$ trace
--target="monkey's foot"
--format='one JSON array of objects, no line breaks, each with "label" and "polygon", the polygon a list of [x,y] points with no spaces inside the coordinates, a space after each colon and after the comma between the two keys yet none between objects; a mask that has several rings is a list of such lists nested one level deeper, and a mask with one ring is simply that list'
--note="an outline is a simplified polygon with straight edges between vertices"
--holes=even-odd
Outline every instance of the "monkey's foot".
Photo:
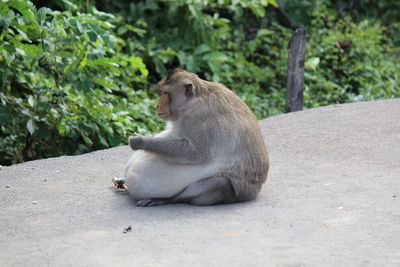
[{"label": "monkey's foot", "polygon": [[127,190],[127,186],[125,184],[125,180],[122,178],[113,177],[112,181],[114,185],[114,188],[118,191],[126,192]]},{"label": "monkey's foot", "polygon": [[165,204],[169,202],[164,199],[154,199],[148,198],[150,199],[144,199],[136,201],[136,206],[141,207],[148,207],[164,205]]}]

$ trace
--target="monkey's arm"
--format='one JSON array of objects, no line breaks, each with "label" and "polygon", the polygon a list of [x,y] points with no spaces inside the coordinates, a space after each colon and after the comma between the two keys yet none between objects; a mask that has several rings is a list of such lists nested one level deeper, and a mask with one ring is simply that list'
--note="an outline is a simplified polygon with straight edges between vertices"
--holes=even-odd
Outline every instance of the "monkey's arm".
[{"label": "monkey's arm", "polygon": [[129,139],[129,143],[132,149],[136,150],[140,149],[159,154],[165,157],[165,159],[169,162],[185,164],[195,164],[204,162],[206,159],[204,151],[204,147],[200,148],[196,147],[192,142],[185,138],[152,137],[140,136],[131,136]]}]

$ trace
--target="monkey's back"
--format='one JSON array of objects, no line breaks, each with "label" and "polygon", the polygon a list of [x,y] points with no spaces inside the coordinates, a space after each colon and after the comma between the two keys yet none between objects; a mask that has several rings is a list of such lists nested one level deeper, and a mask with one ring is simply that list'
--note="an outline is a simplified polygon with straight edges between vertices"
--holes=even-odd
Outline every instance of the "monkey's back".
[{"label": "monkey's back", "polygon": [[[210,98],[211,104],[216,110],[214,118],[209,120],[214,124],[214,134],[219,145],[215,146],[218,150],[213,152],[212,155],[218,155],[217,158],[224,158],[219,170],[219,175],[227,177],[231,180],[234,190],[239,201],[242,201],[254,199],[260,190],[262,185],[266,180],[269,167],[269,160],[265,143],[257,120],[251,111],[247,106],[239,97],[226,87],[218,85],[214,94]],[[222,153],[226,155],[219,155]]]}]

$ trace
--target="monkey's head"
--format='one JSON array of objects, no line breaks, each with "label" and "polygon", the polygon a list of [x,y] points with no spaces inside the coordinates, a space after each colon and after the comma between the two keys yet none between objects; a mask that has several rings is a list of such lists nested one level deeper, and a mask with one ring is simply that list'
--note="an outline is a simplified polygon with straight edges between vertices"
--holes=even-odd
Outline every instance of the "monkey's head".
[{"label": "monkey's head", "polygon": [[157,105],[157,115],[161,118],[167,120],[176,120],[182,112],[186,110],[188,106],[188,102],[196,97],[196,89],[199,85],[199,80],[198,76],[194,74],[178,68],[171,71],[168,74],[164,79],[157,84],[156,91],[159,93],[160,97],[159,101]]}]

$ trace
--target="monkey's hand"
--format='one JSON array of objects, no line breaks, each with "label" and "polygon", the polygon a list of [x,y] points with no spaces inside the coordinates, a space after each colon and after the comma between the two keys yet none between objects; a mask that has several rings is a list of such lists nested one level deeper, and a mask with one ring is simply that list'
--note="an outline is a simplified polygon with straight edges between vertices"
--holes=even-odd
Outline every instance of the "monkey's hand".
[{"label": "monkey's hand", "polygon": [[128,142],[130,146],[133,150],[136,150],[141,149],[143,142],[143,137],[137,134],[134,134],[129,137]]}]

